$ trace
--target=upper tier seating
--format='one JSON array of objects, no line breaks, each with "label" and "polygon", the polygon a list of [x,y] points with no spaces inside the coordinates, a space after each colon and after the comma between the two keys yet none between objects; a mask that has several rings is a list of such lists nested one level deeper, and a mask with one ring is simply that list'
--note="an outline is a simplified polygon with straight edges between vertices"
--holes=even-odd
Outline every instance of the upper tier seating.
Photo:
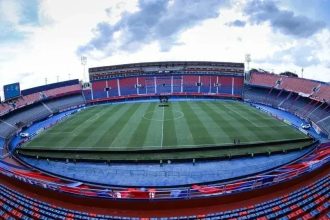
[{"label": "upper tier seating", "polygon": [[252,73],[251,76],[250,83],[254,85],[258,85],[270,87],[274,87],[278,84],[277,83],[281,78],[281,76],[280,75],[265,73]]},{"label": "upper tier seating", "polygon": [[315,92],[312,96],[314,98],[320,101],[326,100],[324,101],[330,101],[330,85],[326,84],[322,84],[319,89],[319,90]]},{"label": "upper tier seating", "polygon": [[15,101],[15,104],[16,108],[20,108],[26,106],[26,105],[30,105],[36,102],[41,100],[42,98],[41,94],[37,93],[34,93],[29,95],[23,96],[22,96]]},{"label": "upper tier seating", "polygon": [[76,84],[76,85],[65,86],[63,87],[52,89],[44,91],[44,94],[48,97],[57,97],[70,94],[77,93],[81,92],[81,86],[80,84]]},{"label": "upper tier seating", "polygon": [[292,91],[298,93],[303,93],[307,95],[313,95],[311,96],[317,98],[320,100],[324,99],[326,100],[330,100],[330,86],[326,84],[322,84],[319,82],[301,78],[284,76],[274,74],[266,73],[255,73],[254,71],[251,75],[250,83],[254,85],[264,86],[269,87],[274,87],[279,89],[283,89],[287,91]]},{"label": "upper tier seating", "polygon": [[313,89],[314,89],[321,83],[305,79],[300,78],[283,76],[281,82],[279,86],[279,88],[284,89],[288,91],[299,92],[310,95],[311,94],[313,93]]}]

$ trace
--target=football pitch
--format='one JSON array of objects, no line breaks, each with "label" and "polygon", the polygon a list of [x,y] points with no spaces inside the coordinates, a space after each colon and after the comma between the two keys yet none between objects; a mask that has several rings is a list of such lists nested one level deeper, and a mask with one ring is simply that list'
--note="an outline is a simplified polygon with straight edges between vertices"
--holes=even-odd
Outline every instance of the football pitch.
[{"label": "football pitch", "polygon": [[[60,156],[62,151],[72,150],[76,152],[83,151],[131,151],[177,149],[181,148],[200,148],[212,146],[231,146],[235,149],[234,141],[239,141],[240,145],[301,139],[306,141],[310,144],[308,137],[299,131],[284,123],[246,104],[235,101],[184,101],[180,102],[171,102],[168,107],[160,107],[157,102],[113,104],[89,107],[79,112],[62,122],[45,131],[23,146],[21,150],[56,150]],[[281,145],[292,148],[292,144]],[[272,151],[265,146],[264,150]],[[139,159],[144,157],[140,154]],[[228,154],[228,148],[225,153]]]}]

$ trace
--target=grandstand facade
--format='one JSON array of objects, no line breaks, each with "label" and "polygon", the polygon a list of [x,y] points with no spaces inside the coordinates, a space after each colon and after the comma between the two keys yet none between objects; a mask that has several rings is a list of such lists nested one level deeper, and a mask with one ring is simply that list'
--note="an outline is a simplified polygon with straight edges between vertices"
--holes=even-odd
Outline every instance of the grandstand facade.
[{"label": "grandstand facade", "polygon": [[[253,71],[245,76],[243,63],[180,61],[162,62],[138,63],[89,68],[90,83],[81,83],[77,79],[23,90],[20,97],[0,104],[0,148],[2,154],[0,164],[0,216],[5,219],[128,219],[132,218],[207,219],[330,219],[330,84],[300,78]],[[54,174],[26,162],[18,152],[21,146],[28,140],[20,137],[21,132],[29,131],[31,136],[37,136],[45,130],[79,112],[82,108],[102,103],[127,102],[141,100],[149,102],[165,96],[172,100],[192,99],[233,100],[244,103],[265,111],[270,109],[278,119],[286,115],[285,121],[313,138],[313,144],[303,151],[293,160],[264,171],[227,180],[178,186],[154,187],[119,186],[101,185]],[[79,161],[63,158],[63,164],[71,163],[79,166]],[[305,130],[300,127],[301,122],[311,124],[311,130]],[[187,162],[195,169],[200,168],[197,160]],[[46,164],[50,161],[37,156],[35,161]],[[270,153],[264,156],[266,161],[271,157]],[[256,155],[248,154],[249,159]],[[291,152],[281,152],[286,155]],[[233,160],[229,154],[228,160]]]}]

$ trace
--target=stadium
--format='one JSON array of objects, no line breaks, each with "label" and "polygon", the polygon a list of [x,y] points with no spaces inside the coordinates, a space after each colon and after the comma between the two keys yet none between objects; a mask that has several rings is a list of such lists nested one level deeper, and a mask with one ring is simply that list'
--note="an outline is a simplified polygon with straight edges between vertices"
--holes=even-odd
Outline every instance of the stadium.
[{"label": "stadium", "polygon": [[89,68],[89,82],[70,80],[20,90],[20,85],[16,83],[4,86],[5,101],[0,104],[0,144],[1,150],[0,173],[0,215],[5,219],[330,219],[330,85],[324,82],[306,79],[286,74],[279,75],[255,69],[245,72],[244,63],[200,61],[163,61],[104,66]]}]

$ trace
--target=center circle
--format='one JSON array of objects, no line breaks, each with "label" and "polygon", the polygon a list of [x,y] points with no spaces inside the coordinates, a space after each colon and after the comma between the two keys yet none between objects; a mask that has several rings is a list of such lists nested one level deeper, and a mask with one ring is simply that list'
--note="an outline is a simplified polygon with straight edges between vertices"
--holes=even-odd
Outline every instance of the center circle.
[{"label": "center circle", "polygon": [[184,117],[184,113],[180,111],[174,110],[172,110],[173,117],[166,116],[163,112],[163,111],[167,111],[165,109],[163,110],[157,110],[148,112],[145,114],[143,116],[144,119],[154,121],[158,121],[162,122],[163,121],[167,121],[176,120],[181,118]]}]

